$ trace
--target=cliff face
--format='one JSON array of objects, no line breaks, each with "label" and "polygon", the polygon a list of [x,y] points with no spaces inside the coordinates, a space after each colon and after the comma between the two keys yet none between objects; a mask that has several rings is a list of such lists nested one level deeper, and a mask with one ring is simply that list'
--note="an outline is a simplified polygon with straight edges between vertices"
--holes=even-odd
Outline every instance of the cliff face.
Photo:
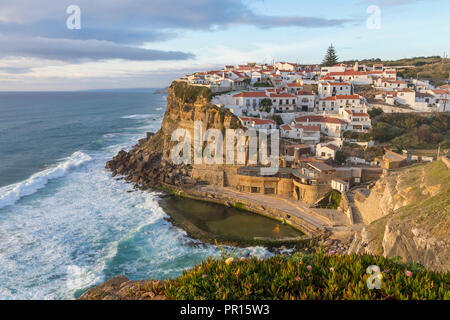
[{"label": "cliff face", "polygon": [[[434,196],[442,190],[445,186],[445,181],[432,172],[432,166],[417,166],[414,167],[391,172],[378,181],[372,189],[368,197],[361,193],[355,193],[355,203],[358,208],[365,223],[368,224],[395,211],[400,208],[422,201],[427,198]],[[445,168],[442,166],[443,172],[446,172]]]},{"label": "cliff face", "polygon": [[418,165],[396,171],[380,179],[372,189],[369,196],[359,195],[355,197],[356,204],[366,225],[360,233],[356,234],[349,252],[380,254],[389,257],[401,256],[406,261],[418,262],[434,270],[445,271],[450,270],[450,243],[449,238],[450,218],[450,171],[442,162],[437,161],[426,165]]},{"label": "cliff face", "polygon": [[[119,174],[124,176],[126,180],[134,183],[144,189],[157,187],[162,185],[189,186],[197,182],[192,178],[193,167],[189,165],[174,165],[171,161],[171,149],[178,143],[171,140],[172,132],[177,129],[186,129],[194,140],[194,121],[201,121],[203,125],[203,132],[210,128],[220,129],[224,134],[226,129],[234,129],[241,128],[241,124],[238,118],[232,114],[229,110],[215,106],[210,103],[211,93],[207,87],[190,86],[183,82],[175,82],[169,87],[168,92],[166,111],[159,131],[155,134],[148,134],[146,138],[139,141],[138,145],[128,152],[122,151],[106,164],[106,168],[110,169],[114,175]],[[209,166],[212,172],[217,171],[217,166]]]}]

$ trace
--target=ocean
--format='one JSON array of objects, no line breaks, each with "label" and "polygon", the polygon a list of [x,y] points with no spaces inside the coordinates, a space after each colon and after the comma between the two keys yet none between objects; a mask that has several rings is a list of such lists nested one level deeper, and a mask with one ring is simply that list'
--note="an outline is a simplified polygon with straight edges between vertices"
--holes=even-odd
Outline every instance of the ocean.
[{"label": "ocean", "polygon": [[[112,177],[103,166],[121,149],[127,150],[148,132],[155,132],[159,129],[165,109],[166,96],[150,90],[116,90],[101,92],[76,92],[0,93],[0,299],[74,299],[84,290],[109,278],[123,274],[134,281],[145,278],[160,279],[175,277],[210,255],[218,255],[218,249],[188,237],[184,231],[173,226],[167,219],[167,215],[158,203],[159,193],[134,190],[132,185]],[[247,248],[251,254],[262,256],[268,253],[263,247]]]}]

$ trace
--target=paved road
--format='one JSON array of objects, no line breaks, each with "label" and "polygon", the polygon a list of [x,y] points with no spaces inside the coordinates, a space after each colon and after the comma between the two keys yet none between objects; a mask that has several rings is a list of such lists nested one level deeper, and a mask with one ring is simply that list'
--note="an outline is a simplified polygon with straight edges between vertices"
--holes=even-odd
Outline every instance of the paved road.
[{"label": "paved road", "polygon": [[337,210],[318,210],[309,208],[306,204],[290,199],[259,194],[241,193],[228,188],[220,188],[208,185],[206,186],[200,186],[196,187],[197,190],[213,194],[218,197],[225,196],[246,200],[268,208],[276,208],[300,219],[317,228],[325,228],[329,229],[337,225],[346,225],[346,218],[344,214]]}]

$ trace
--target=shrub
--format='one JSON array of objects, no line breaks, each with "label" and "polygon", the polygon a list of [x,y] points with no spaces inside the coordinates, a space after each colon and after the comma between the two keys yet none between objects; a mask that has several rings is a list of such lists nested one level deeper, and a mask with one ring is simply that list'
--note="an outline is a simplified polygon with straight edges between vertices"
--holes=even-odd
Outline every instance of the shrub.
[{"label": "shrub", "polygon": [[[360,255],[340,255],[326,254],[322,249],[315,254],[296,254],[292,256],[276,256],[262,260],[256,258],[242,259],[235,254],[223,256],[219,259],[209,258],[193,269],[188,271],[184,271],[182,276],[164,283],[165,294],[171,299],[244,300],[285,299],[323,299],[368,300],[391,299],[401,300],[410,299],[450,299],[450,293],[448,289],[449,279],[449,273],[438,273],[429,271],[410,265],[400,263],[394,259],[388,259],[381,256]],[[370,275],[365,272],[370,265],[375,265],[380,268],[382,277],[380,289],[368,290],[367,281]]]}]

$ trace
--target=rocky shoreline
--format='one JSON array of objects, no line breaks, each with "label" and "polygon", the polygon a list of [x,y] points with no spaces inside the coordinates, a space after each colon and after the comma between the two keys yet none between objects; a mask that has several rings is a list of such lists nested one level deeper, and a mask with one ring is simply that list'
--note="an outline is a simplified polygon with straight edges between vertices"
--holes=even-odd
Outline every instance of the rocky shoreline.
[{"label": "rocky shoreline", "polygon": [[142,190],[157,189],[170,185],[176,187],[186,187],[195,185],[196,181],[189,177],[192,167],[188,165],[175,165],[167,160],[162,159],[162,152],[156,151],[149,151],[143,148],[144,144],[156,134],[148,132],[145,138],[139,140],[137,145],[127,152],[122,150],[111,160],[107,162],[105,167],[112,172],[112,176],[121,175],[126,182],[134,183],[135,187]]}]

